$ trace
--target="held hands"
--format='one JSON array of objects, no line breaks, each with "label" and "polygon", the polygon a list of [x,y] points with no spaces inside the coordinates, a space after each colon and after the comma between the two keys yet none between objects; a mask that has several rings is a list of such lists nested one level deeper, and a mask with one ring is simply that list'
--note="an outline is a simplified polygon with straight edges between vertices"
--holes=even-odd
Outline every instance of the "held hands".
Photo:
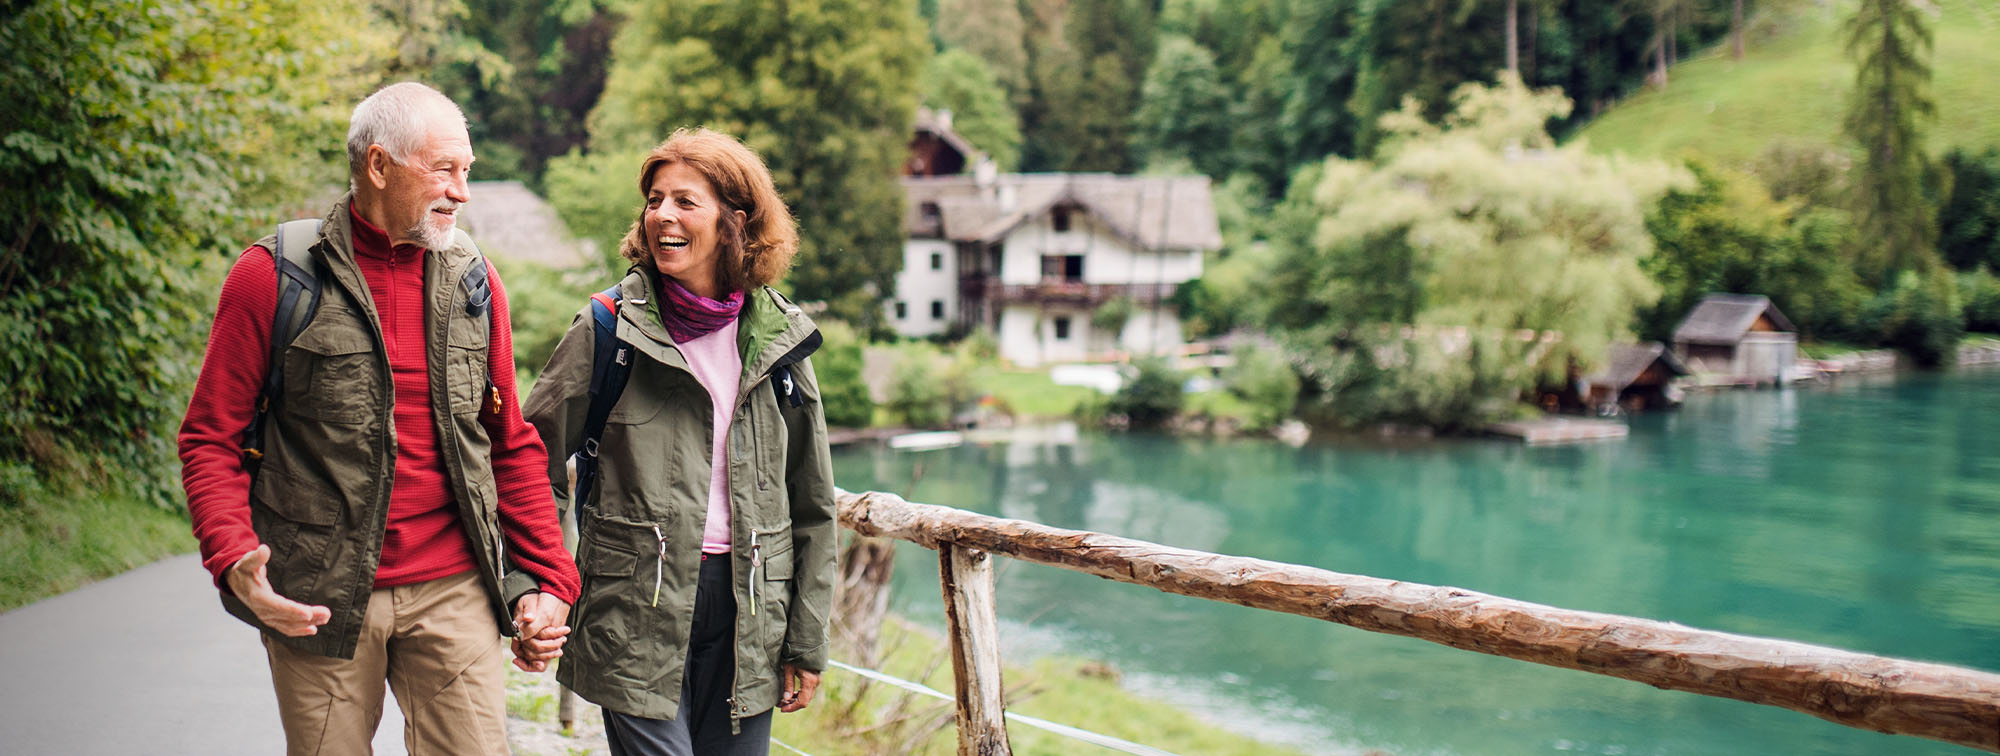
[{"label": "held hands", "polygon": [[324,606],[309,605],[291,600],[275,592],[268,581],[266,567],[271,554],[270,546],[261,544],[258,548],[245,554],[225,573],[227,582],[234,594],[250,608],[259,620],[269,627],[287,636],[298,637],[315,635],[319,627],[330,621],[330,610]]},{"label": "held hands", "polygon": [[821,679],[820,673],[809,671],[790,665],[780,665],[784,688],[779,700],[780,711],[790,713],[804,709],[812,702]]},{"label": "held hands", "polygon": [[512,643],[515,666],[524,671],[538,673],[547,670],[547,662],[559,657],[570,628],[565,624],[570,605],[549,593],[533,592],[522,596],[517,602],[514,618],[516,636]]}]

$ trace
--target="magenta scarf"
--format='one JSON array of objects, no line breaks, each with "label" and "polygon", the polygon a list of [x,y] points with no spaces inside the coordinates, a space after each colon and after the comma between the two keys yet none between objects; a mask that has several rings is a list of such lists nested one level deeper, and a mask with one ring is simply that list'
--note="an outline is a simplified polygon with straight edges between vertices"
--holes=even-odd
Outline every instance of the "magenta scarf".
[{"label": "magenta scarf", "polygon": [[686,343],[723,327],[738,316],[744,301],[744,293],[740,291],[733,292],[724,300],[715,300],[693,293],[671,277],[661,274],[659,287],[664,299],[661,309],[663,323],[676,343]]}]

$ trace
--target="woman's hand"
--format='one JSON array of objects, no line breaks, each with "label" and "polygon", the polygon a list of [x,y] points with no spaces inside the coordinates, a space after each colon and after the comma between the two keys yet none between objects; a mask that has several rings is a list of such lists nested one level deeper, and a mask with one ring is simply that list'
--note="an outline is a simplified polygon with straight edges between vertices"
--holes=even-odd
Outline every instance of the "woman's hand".
[{"label": "woman's hand", "polygon": [[792,665],[781,665],[781,673],[784,683],[784,688],[779,700],[780,711],[788,713],[799,711],[807,707],[813,699],[821,679],[820,673],[802,669]]}]

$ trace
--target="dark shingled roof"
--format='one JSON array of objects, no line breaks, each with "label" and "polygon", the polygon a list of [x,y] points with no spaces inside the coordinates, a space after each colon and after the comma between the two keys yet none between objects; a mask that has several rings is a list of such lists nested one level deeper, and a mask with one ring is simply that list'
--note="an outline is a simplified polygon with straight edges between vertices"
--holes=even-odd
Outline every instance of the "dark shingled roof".
[{"label": "dark shingled roof", "polygon": [[518,181],[479,181],[470,183],[471,200],[459,210],[459,223],[480,247],[483,253],[508,259],[532,261],[560,269],[574,268],[585,264],[594,257],[590,243],[576,239],[549,204]]},{"label": "dark shingled roof", "polygon": [[1590,385],[1608,385],[1615,391],[1623,389],[1634,381],[1657,360],[1664,360],[1667,369],[1677,376],[1689,376],[1690,372],[1680,360],[1660,342],[1650,341],[1641,343],[1624,343],[1612,344],[1609,349],[1605,368],[1585,379]]},{"label": "dark shingled roof", "polygon": [[1768,317],[1780,330],[1788,332],[1796,330],[1786,317],[1763,295],[1709,294],[1693,309],[1675,330],[1673,338],[1675,343],[1734,345],[1748,332],[1760,315]]},{"label": "dark shingled roof", "polygon": [[[1133,245],[1146,249],[1212,249],[1221,247],[1219,227],[1212,200],[1210,181],[1206,176],[1124,176],[1109,174],[1001,174],[990,177],[991,186],[981,186],[978,176],[906,177],[902,182],[906,192],[906,227],[912,236],[923,237],[938,233],[923,216],[922,205],[933,202],[938,208],[942,238],[958,241],[996,242],[1027,221],[1049,213],[1058,203],[1077,206]],[[1002,203],[1011,194],[1011,207]]]},{"label": "dark shingled roof", "polygon": [[928,107],[920,106],[916,110],[913,126],[913,131],[931,133],[958,152],[968,168],[986,157],[984,152],[979,150],[949,126],[950,119],[949,111],[942,115]]}]

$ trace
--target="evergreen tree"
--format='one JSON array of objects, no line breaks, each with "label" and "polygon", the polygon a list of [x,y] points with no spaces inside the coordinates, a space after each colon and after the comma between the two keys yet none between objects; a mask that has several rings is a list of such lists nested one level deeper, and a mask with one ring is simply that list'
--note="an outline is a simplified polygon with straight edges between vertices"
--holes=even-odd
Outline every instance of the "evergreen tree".
[{"label": "evergreen tree", "polygon": [[1210,52],[1185,36],[1167,35],[1161,39],[1155,61],[1147,73],[1141,91],[1141,103],[1136,118],[1139,146],[1150,160],[1186,158],[1201,172],[1220,181],[1230,169],[1228,147],[1230,140],[1229,97],[1220,80]]},{"label": "evergreen tree", "polygon": [[1504,65],[1503,40],[1485,31],[1501,25],[1502,7],[1477,0],[1374,0],[1362,14],[1359,78],[1349,107],[1358,121],[1359,152],[1366,154],[1381,134],[1375,121],[1383,114],[1396,112],[1405,98],[1415,98],[1428,117],[1440,117],[1448,106],[1448,96],[1460,83],[1486,81]]},{"label": "evergreen tree", "polygon": [[[903,198],[897,177],[906,152],[920,74],[929,50],[914,0],[883,4],[853,0],[835,0],[807,5],[770,1],[676,0],[638,5],[616,37],[604,95],[591,114],[591,150],[630,157],[626,171],[637,171],[640,154],[681,126],[705,126],[736,136],[765,159],[800,226],[801,253],[788,281],[796,298],[829,301],[835,314],[868,328],[880,317],[879,297],[890,291],[901,260]],[[635,184],[626,185],[634,219],[640,205]]]},{"label": "evergreen tree", "polygon": [[1006,93],[1011,107],[1019,108],[1029,95],[1029,62],[1026,44],[1027,26],[1017,0],[938,0],[937,34],[944,47],[962,49],[980,59]]},{"label": "evergreen tree", "polygon": [[1936,114],[1930,91],[1931,72],[1929,59],[1934,37],[1924,12],[1909,0],[1863,0],[1847,25],[1847,52],[1856,59],[1856,78],[1844,125],[1846,134],[1862,151],[1854,175],[1854,210],[1861,237],[1856,263],[1865,280],[1878,285],[1891,280],[1896,271],[1925,268],[1934,258],[1933,209],[1928,206],[1922,189],[1929,162],[1922,151],[1922,126]]},{"label": "evergreen tree", "polygon": [[1128,172],[1137,166],[1132,153],[1132,114],[1138,106],[1138,87],[1153,52],[1153,21],[1149,4],[1141,0],[1028,0],[1031,11],[1029,43],[1031,87],[1030,103],[1021,110],[1024,137],[1023,168],[1034,171],[1095,171]]},{"label": "evergreen tree", "polygon": [[[1281,27],[1282,57],[1290,62],[1281,121],[1289,140],[1284,157],[1288,168],[1320,160],[1329,155],[1355,156],[1358,118],[1348,110],[1365,54],[1361,47],[1361,9],[1359,0],[1333,0],[1329,2],[1296,1],[1292,4]],[[1283,189],[1283,179],[1272,184],[1274,189]]]},{"label": "evergreen tree", "polygon": [[925,106],[951,111],[952,129],[978,149],[987,153],[1001,171],[1011,171],[1017,163],[1021,139],[1018,117],[1008,101],[1006,92],[984,62],[970,52],[953,48],[934,56],[926,68],[921,85]]}]

